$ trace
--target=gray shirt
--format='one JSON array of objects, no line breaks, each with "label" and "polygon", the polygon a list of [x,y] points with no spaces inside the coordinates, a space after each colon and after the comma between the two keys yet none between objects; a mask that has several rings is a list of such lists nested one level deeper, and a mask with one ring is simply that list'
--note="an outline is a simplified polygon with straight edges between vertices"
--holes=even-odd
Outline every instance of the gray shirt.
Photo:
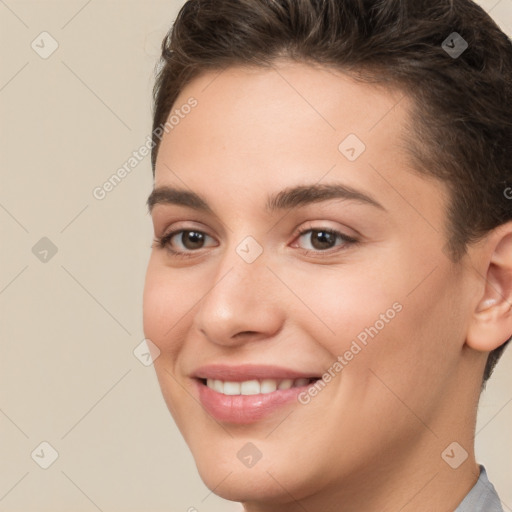
[{"label": "gray shirt", "polygon": [[494,487],[489,481],[484,466],[480,464],[480,474],[479,479],[454,512],[503,512],[500,499]]}]

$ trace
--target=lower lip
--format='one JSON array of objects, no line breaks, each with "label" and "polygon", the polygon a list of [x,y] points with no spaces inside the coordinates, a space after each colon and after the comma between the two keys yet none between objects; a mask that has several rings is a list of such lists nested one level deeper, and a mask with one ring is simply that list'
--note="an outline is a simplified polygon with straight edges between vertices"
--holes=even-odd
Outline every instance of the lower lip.
[{"label": "lower lip", "polygon": [[239,424],[247,424],[255,422],[269,416],[276,411],[291,403],[295,402],[298,406],[298,395],[309,388],[311,384],[305,386],[292,388],[285,390],[278,390],[267,394],[247,395],[225,395],[210,388],[198,380],[197,382],[199,393],[199,398],[206,411],[218,421]]}]

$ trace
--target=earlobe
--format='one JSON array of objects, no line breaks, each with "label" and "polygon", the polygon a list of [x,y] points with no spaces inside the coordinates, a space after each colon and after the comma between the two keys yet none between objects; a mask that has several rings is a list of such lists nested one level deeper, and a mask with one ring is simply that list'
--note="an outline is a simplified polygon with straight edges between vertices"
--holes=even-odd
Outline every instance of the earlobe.
[{"label": "earlobe", "polygon": [[497,348],[509,339],[512,334],[512,221],[493,230],[482,248],[488,256],[481,260],[481,267],[475,270],[486,280],[482,283],[480,299],[471,318],[466,340],[467,345],[478,351],[489,352]]}]

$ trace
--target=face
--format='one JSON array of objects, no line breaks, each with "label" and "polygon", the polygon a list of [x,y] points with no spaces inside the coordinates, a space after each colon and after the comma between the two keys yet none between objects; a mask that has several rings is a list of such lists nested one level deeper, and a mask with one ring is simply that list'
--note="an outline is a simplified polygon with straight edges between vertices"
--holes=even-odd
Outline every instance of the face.
[{"label": "face", "polygon": [[165,401],[192,452],[204,482],[218,494],[232,500],[284,502],[313,496],[351,485],[355,493],[362,474],[382,474],[403,461],[430,436],[426,424],[442,429],[441,418],[456,392],[455,380],[466,328],[465,278],[443,253],[446,197],[445,185],[415,173],[400,142],[410,105],[403,94],[357,83],[341,73],[281,61],[272,69],[233,68],[200,76],[183,89],[172,110],[191,104],[163,137],[156,166],[155,189],[151,199],[155,238],[147,273],[144,300],[144,333],[161,351],[154,364]]}]

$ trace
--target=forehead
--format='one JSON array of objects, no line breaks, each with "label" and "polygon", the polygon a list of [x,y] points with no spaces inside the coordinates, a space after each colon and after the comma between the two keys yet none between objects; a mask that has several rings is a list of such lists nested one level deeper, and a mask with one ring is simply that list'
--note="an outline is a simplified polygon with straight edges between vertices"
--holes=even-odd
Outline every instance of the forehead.
[{"label": "forehead", "polygon": [[[329,68],[277,60],[271,67],[234,67],[202,74],[182,90],[175,103],[175,108],[185,103],[192,96],[198,99],[200,112],[206,117],[210,116],[212,122],[218,119],[219,110],[225,113],[226,121],[241,122],[262,121],[267,133],[284,128],[293,129],[296,134],[313,129],[335,132],[350,128],[363,134],[374,129],[393,108],[401,104],[400,115],[406,114],[409,101],[400,90],[357,81],[340,71]],[[309,121],[307,125],[297,125],[289,122],[298,119]],[[393,122],[395,126],[399,116],[395,116]]]},{"label": "forehead", "polygon": [[[234,150],[243,151],[247,158],[262,160],[266,154],[273,157],[300,149],[302,158],[316,158],[327,150],[329,155],[337,157],[340,143],[351,134],[356,135],[367,148],[376,150],[398,139],[408,113],[409,100],[398,90],[390,90],[356,81],[345,74],[331,69],[281,61],[269,68],[251,67],[235,67],[204,73],[184,88],[178,97],[169,116],[171,130],[164,135],[160,150],[177,156],[186,138],[188,147],[195,143],[196,150],[205,153],[214,150],[218,153]],[[192,110],[188,106],[192,98],[198,103]],[[265,144],[265,152],[260,145]]]},{"label": "forehead", "polygon": [[[403,135],[409,121],[411,101],[402,91],[360,82],[337,70],[282,61],[269,68],[251,67],[235,67],[204,73],[186,86],[176,100],[171,113],[180,120],[163,136],[156,165],[155,186],[173,185],[198,189],[206,195],[247,188],[280,190],[292,184],[319,182],[328,178],[381,195],[388,195],[390,200],[396,200],[396,194],[406,197],[406,202],[414,202],[427,192],[423,189],[433,185],[412,172],[410,159],[403,148]],[[196,103],[193,109],[181,108],[192,100]],[[439,192],[435,191],[439,205]]]}]

